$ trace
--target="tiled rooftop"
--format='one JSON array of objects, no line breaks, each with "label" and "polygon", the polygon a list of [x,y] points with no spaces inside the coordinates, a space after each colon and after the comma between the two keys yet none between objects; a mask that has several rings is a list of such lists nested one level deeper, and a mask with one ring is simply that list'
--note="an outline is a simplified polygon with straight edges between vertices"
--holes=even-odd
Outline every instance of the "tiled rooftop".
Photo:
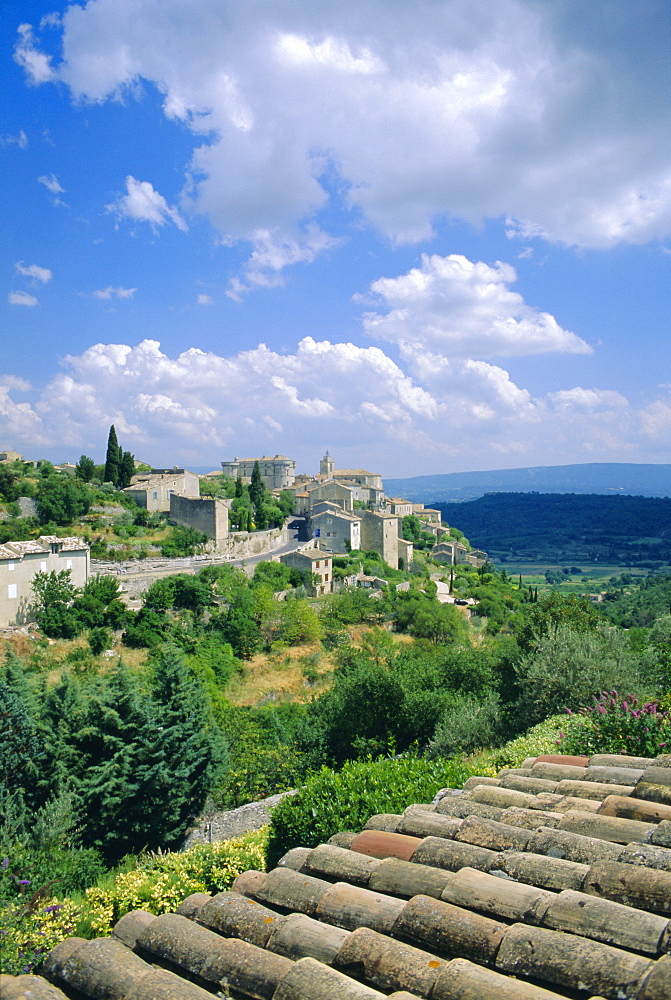
[{"label": "tiled rooftop", "polygon": [[22,559],[25,555],[46,554],[50,551],[49,546],[53,543],[59,543],[62,551],[79,551],[87,549],[88,545],[84,539],[74,536],[60,538],[56,536],[41,536],[37,539],[10,541],[0,545],[0,559]]},{"label": "tiled rooftop", "polygon": [[443,790],[432,803],[409,804],[402,814],[372,816],[361,831],[342,832],[314,849],[295,847],[272,872],[243,872],[228,893],[191,895],[175,913],[156,917],[139,910],[121,918],[110,939],[64,941],[50,955],[44,972],[53,982],[38,993],[31,977],[0,981],[4,997],[57,997],[56,987],[72,997],[118,1000],[153,997],[167,1000],[218,995],[266,1000],[372,1000],[390,995],[399,1000],[556,1000],[560,997],[617,1000],[670,1000],[671,991],[671,755],[650,759],[600,755],[589,758],[538,757],[491,777],[470,778],[461,790]]}]

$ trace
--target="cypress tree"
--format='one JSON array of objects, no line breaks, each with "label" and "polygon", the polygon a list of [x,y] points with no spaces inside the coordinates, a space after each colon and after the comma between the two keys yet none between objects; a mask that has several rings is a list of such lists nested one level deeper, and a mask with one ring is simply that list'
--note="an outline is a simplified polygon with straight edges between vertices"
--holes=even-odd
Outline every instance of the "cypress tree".
[{"label": "cypress tree", "polygon": [[250,499],[255,508],[259,508],[264,499],[265,493],[265,486],[261,477],[259,464],[256,460],[252,473],[249,489],[249,493]]},{"label": "cypress tree", "polygon": [[104,476],[104,482],[110,482],[116,486],[119,479],[119,446],[114,425],[111,425],[108,437]]},{"label": "cypress tree", "polygon": [[130,452],[126,451],[122,453],[119,471],[119,488],[122,489],[130,485],[132,477],[135,472],[135,466],[134,457]]},{"label": "cypress tree", "polygon": [[235,482],[235,497],[239,498],[243,496],[243,484],[242,479],[240,475],[238,475]]}]

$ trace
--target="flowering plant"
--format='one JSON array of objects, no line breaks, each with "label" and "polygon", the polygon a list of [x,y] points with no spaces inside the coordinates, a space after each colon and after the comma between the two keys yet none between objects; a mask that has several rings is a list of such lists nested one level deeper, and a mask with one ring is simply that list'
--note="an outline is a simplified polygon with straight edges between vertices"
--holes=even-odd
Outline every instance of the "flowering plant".
[{"label": "flowering plant", "polygon": [[621,754],[645,757],[655,757],[671,743],[671,714],[661,708],[659,701],[655,699],[642,704],[632,695],[620,696],[617,691],[604,691],[590,706],[579,710],[578,714],[583,717],[579,726],[573,726],[568,734],[560,733],[559,746],[562,753],[591,755],[597,753]]}]

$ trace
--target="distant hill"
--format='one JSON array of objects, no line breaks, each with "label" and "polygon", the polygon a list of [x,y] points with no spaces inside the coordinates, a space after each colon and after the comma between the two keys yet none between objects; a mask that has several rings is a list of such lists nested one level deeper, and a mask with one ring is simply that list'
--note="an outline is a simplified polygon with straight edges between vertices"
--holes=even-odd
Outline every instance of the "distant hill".
[{"label": "distant hill", "polygon": [[465,503],[431,503],[442,511],[442,520],[464,532],[473,546],[484,549],[494,562],[527,561],[578,565],[599,563],[654,568],[671,567],[671,499],[600,495],[493,493]]},{"label": "distant hill", "polygon": [[671,464],[588,463],[571,465],[531,467],[515,469],[429,475],[402,479],[384,479],[385,492],[391,496],[398,496],[415,502],[472,500],[491,492],[522,493],[558,493],[671,497]]}]

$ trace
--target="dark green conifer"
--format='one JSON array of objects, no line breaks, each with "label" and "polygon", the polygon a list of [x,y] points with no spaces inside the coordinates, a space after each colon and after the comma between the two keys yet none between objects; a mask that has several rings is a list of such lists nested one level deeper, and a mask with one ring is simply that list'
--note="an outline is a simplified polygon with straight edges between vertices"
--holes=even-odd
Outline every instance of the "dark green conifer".
[{"label": "dark green conifer", "polygon": [[119,479],[119,472],[120,450],[114,425],[111,425],[109,432],[106,455],[104,477],[104,482],[111,482],[115,487]]}]

